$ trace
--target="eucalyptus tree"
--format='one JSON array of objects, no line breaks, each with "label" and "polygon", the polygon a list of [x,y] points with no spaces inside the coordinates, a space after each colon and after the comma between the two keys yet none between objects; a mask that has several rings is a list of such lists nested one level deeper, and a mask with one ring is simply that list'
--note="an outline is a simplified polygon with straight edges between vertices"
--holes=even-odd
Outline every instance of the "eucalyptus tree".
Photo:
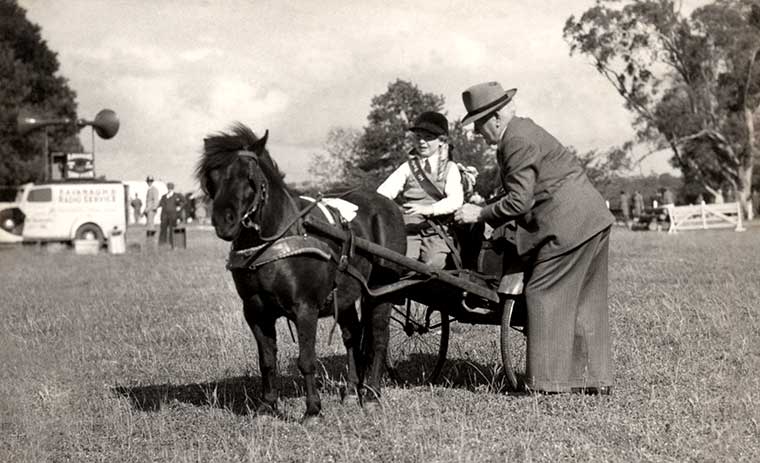
[{"label": "eucalyptus tree", "polygon": [[637,0],[633,1],[597,0],[596,4],[577,18],[573,16],[567,20],[563,32],[572,52],[589,57],[596,68],[624,99],[625,107],[634,114],[638,141],[650,142],[654,149],[668,149],[672,154],[672,163],[684,173],[685,178],[697,179],[713,195],[726,185],[735,190],[743,202],[749,194],[758,141],[756,126],[760,96],[758,53],[760,49],[760,8],[755,0],[718,0],[694,10],[687,16],[681,13],[680,6],[671,0]]}]

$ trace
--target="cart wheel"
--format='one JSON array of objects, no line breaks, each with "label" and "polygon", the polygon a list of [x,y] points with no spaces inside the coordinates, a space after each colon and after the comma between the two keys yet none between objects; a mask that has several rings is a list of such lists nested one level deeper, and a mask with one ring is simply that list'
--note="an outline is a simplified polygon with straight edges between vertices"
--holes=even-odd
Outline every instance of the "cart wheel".
[{"label": "cart wheel", "polygon": [[404,382],[415,384],[427,384],[436,382],[441,372],[446,359],[450,329],[449,317],[444,315],[439,311],[414,301],[408,300],[405,306],[393,306],[391,316],[389,341],[386,362],[391,379],[399,383]]},{"label": "cart wheel", "polygon": [[520,389],[517,376],[517,372],[525,373],[527,347],[526,342],[526,336],[522,330],[524,327],[520,326],[521,330],[515,327],[515,321],[519,320],[520,325],[524,325],[524,319],[523,314],[515,315],[523,308],[515,298],[508,298],[504,303],[501,322],[500,344],[502,360],[505,374],[511,388],[514,392]]}]

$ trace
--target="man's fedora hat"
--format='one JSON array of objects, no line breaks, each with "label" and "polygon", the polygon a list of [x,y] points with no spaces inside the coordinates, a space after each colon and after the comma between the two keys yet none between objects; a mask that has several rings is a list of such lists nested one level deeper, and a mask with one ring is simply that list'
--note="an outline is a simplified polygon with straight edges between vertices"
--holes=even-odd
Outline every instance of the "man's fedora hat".
[{"label": "man's fedora hat", "polygon": [[149,175],[146,178],[146,182],[153,182],[154,180],[153,176]]},{"label": "man's fedora hat", "polygon": [[420,114],[416,119],[413,125],[408,129],[413,132],[426,132],[435,135],[435,136],[448,135],[449,131],[447,118],[441,113],[431,111],[427,111]]},{"label": "man's fedora hat", "polygon": [[493,81],[476,85],[469,88],[462,93],[462,97],[465,108],[468,112],[462,121],[462,125],[467,125],[500,109],[510,101],[517,91],[515,88],[505,91],[498,82]]}]

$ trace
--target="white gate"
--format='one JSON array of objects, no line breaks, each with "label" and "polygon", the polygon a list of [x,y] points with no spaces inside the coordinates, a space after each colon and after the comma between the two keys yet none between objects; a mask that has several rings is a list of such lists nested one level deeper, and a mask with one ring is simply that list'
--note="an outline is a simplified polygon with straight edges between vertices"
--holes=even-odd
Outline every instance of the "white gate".
[{"label": "white gate", "polygon": [[668,205],[667,208],[670,220],[669,233],[676,233],[677,231],[688,230],[724,228],[733,228],[737,231],[744,231],[742,220],[742,210],[739,202],[732,203],[691,205],[681,206]]}]

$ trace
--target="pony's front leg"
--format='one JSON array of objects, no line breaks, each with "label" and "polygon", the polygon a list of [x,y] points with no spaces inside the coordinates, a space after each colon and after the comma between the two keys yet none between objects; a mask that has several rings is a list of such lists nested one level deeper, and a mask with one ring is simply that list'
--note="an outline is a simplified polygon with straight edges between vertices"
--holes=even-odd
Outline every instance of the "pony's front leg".
[{"label": "pony's front leg", "polygon": [[321,400],[317,389],[315,376],[316,370],[316,351],[315,347],[318,317],[318,313],[313,307],[303,306],[297,310],[297,318],[296,322],[297,326],[299,347],[299,356],[297,364],[305,382],[306,398],[306,410],[303,419],[304,423],[312,420],[320,414],[321,408]]},{"label": "pony's front leg", "polygon": [[257,342],[259,358],[259,362],[262,384],[262,397],[263,403],[257,410],[256,414],[272,414],[277,412],[277,402],[279,394],[277,383],[278,376],[276,335],[275,320],[271,319],[259,320],[250,320],[246,312],[246,318],[251,328]]}]

